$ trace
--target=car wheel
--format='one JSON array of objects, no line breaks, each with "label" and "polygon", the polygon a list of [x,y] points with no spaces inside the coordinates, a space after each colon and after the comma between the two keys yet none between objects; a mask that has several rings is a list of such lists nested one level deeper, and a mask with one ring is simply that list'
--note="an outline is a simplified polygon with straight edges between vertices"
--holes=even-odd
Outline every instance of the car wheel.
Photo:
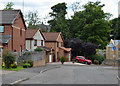
[{"label": "car wheel", "polygon": [[79,60],[76,60],[77,63],[79,63]]},{"label": "car wheel", "polygon": [[85,62],[85,64],[88,64],[88,62]]}]

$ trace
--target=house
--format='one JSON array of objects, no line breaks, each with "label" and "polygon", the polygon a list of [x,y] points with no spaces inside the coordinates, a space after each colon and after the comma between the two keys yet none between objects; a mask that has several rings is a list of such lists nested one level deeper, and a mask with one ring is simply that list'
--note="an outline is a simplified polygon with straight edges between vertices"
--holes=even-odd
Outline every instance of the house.
[{"label": "house", "polygon": [[60,59],[63,55],[65,57],[67,61],[70,61],[71,59],[71,48],[65,48],[63,44],[64,44],[64,42],[61,32],[56,32],[58,33],[43,33],[43,34],[45,38],[45,47],[49,48],[45,50],[48,52],[46,52],[46,56],[47,62],[56,62],[60,61]]},{"label": "house", "polygon": [[35,51],[33,50],[36,49],[36,48],[41,46],[45,46],[45,39],[40,29],[27,29],[26,32],[26,49],[31,51]]},{"label": "house", "polygon": [[[114,56],[115,56],[115,60],[118,60],[120,57],[120,40],[112,40],[112,38],[110,42],[106,47],[106,59],[109,60],[114,60]],[[113,50],[114,45],[115,47]],[[114,51],[114,49],[115,49],[115,50]]]},{"label": "house", "polygon": [[24,49],[25,51],[25,35],[26,27],[25,22],[23,18],[23,14],[22,14],[21,10],[0,10],[0,14],[2,14],[2,16],[0,16],[0,51],[6,52],[5,51],[7,50],[16,52],[20,52],[21,53]]}]

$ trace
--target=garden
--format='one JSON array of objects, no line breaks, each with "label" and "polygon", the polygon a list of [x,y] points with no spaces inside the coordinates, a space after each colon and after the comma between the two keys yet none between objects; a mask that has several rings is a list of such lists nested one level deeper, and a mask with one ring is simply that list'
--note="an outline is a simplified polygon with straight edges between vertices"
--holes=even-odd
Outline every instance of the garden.
[{"label": "garden", "polygon": [[5,51],[7,52],[3,53],[2,68],[1,66],[0,69],[13,71],[17,71],[27,68],[29,68],[33,67],[33,61],[32,60],[24,61],[25,60],[18,62],[16,62],[15,58],[16,59],[15,55],[11,52],[9,51]]}]

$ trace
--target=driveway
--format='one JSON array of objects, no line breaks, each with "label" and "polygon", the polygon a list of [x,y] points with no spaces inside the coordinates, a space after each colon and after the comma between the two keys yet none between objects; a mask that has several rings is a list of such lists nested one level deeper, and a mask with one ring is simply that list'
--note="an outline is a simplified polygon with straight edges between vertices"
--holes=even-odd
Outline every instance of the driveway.
[{"label": "driveway", "polygon": [[89,65],[81,66],[69,66],[61,65],[61,68],[53,69],[45,72],[34,77],[33,77],[30,79],[21,83],[22,84],[118,84],[118,82],[117,78],[116,78],[118,74],[118,70],[112,67],[102,66],[94,66],[90,65],[89,67]]}]

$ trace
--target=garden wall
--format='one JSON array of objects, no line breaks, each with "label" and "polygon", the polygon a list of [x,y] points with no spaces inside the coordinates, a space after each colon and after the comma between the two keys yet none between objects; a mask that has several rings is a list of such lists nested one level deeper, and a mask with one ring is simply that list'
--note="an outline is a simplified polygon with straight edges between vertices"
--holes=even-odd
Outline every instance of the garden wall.
[{"label": "garden wall", "polygon": [[16,60],[18,64],[20,61],[26,61],[30,60],[34,61],[34,66],[33,64],[34,67],[39,66],[45,66],[45,60],[44,51],[38,51],[40,52],[34,51],[25,51],[20,58],[18,54],[16,54]]}]

